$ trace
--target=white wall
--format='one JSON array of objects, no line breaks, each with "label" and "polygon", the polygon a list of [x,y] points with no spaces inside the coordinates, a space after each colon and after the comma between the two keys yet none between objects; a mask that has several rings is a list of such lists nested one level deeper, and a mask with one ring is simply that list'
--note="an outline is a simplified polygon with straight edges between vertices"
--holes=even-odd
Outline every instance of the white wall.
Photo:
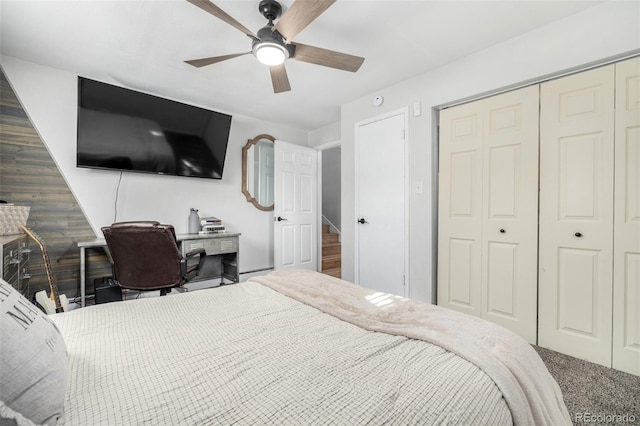
[{"label": "white wall", "polygon": [[[616,1],[595,6],[583,12],[551,24],[396,85],[377,91],[343,106],[341,114],[342,166],[342,251],[343,279],[354,280],[354,243],[356,222],[354,200],[354,123],[408,106],[411,112],[409,121],[410,189],[418,181],[424,182],[424,195],[411,193],[409,214],[410,238],[409,244],[410,258],[409,284],[411,297],[427,301],[435,301],[435,266],[432,259],[436,235],[433,226],[436,206],[434,169],[436,142],[433,136],[432,107],[532,79],[640,48],[640,2]],[[383,95],[385,101],[383,107],[373,107],[372,102],[373,95]],[[422,109],[421,116],[412,116],[414,102],[420,102]]]},{"label": "white wall", "polygon": [[[222,219],[229,230],[242,233],[240,240],[240,272],[273,266],[273,213],[260,211],[247,202],[241,191],[241,149],[248,140],[264,133],[292,143],[307,144],[307,132],[250,118],[234,112],[222,111],[233,116],[229,142],[222,180],[191,178],[123,172],[116,203],[116,190],[120,176],[120,172],[76,168],[77,75],[2,55],[0,63],[7,78],[65,179],[97,236],[101,236],[100,228],[115,221],[138,220],[154,220],[175,225],[177,233],[186,233],[188,229],[188,218],[190,207],[197,208],[201,217],[214,215]],[[215,104],[197,106],[217,110]],[[189,104],[187,99],[174,99]]]},{"label": "white wall", "polygon": [[335,122],[314,130],[310,131],[308,135],[308,146],[313,147],[318,147],[322,145],[330,143],[334,143],[340,140],[340,133],[341,129],[340,122]]}]

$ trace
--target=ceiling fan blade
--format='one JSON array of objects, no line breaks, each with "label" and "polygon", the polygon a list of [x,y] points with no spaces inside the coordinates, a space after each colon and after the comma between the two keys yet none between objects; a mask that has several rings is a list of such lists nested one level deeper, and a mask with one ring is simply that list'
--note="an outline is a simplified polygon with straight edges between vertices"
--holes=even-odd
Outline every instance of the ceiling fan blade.
[{"label": "ceiling fan blade", "polygon": [[315,64],[352,72],[357,72],[364,61],[364,58],[330,50],[302,44],[294,43],[295,47],[295,52],[292,59]]},{"label": "ceiling fan blade", "polygon": [[246,34],[248,37],[256,38],[256,35],[241,24],[217,6],[208,0],[186,0],[189,2],[223,21]]},{"label": "ceiling fan blade", "polygon": [[278,21],[274,27],[286,40],[287,44],[307,26],[318,17],[337,0],[296,0]]},{"label": "ceiling fan blade", "polygon": [[250,52],[245,52],[243,53],[231,54],[227,55],[197,59],[185,61],[184,62],[195,67],[201,67],[209,65],[220,62],[240,56],[252,53]]},{"label": "ceiling fan blade", "polygon": [[291,90],[290,84],[284,64],[273,66],[269,66],[271,76],[274,93],[286,92]]}]

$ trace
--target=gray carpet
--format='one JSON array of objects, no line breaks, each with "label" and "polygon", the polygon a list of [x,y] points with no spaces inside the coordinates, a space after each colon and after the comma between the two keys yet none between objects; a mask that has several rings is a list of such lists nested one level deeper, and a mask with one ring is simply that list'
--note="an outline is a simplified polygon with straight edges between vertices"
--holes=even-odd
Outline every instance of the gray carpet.
[{"label": "gray carpet", "polygon": [[[534,346],[552,375],[558,383],[562,391],[565,402],[574,424],[578,425],[585,424],[615,424],[640,425],[640,377],[632,375],[552,351],[538,346]],[[616,416],[608,418],[602,417],[607,415]]]}]

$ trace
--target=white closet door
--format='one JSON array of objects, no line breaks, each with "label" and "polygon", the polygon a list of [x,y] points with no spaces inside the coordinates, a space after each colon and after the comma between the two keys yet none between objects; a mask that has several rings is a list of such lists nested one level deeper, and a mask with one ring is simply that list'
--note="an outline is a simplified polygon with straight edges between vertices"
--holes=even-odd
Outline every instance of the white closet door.
[{"label": "white closet door", "polygon": [[439,162],[438,269],[438,305],[475,315],[481,317],[481,281],[482,219],[482,161],[483,113],[479,102],[475,102],[444,110],[440,113]]},{"label": "white closet door", "polygon": [[536,85],[485,99],[481,103],[484,114],[483,162],[482,287],[482,316],[515,332],[532,344],[536,344],[537,326],[537,260],[538,216],[539,86]]},{"label": "white closet door", "polygon": [[614,66],[612,65],[541,84],[540,201],[539,273],[539,345],[548,348],[607,366],[611,365],[613,223],[614,109]]},{"label": "white closet door", "polygon": [[510,329],[532,343],[536,343],[538,171],[538,110],[539,100],[538,85],[443,110],[440,117],[439,230],[438,275],[438,305],[483,317]]},{"label": "white closet door", "polygon": [[615,194],[614,243],[613,358],[612,363],[613,368],[640,376],[640,57],[616,64]]}]

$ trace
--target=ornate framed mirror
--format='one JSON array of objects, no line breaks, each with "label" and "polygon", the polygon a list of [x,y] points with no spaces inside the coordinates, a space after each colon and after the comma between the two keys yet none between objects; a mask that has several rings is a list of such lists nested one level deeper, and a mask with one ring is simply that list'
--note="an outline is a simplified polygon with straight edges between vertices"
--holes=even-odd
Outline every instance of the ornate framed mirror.
[{"label": "ornate framed mirror", "polygon": [[247,144],[242,148],[242,193],[246,196],[247,202],[251,202],[257,208],[264,211],[270,211],[274,209],[274,148],[275,138],[266,134],[261,134],[252,139],[248,140]]}]

